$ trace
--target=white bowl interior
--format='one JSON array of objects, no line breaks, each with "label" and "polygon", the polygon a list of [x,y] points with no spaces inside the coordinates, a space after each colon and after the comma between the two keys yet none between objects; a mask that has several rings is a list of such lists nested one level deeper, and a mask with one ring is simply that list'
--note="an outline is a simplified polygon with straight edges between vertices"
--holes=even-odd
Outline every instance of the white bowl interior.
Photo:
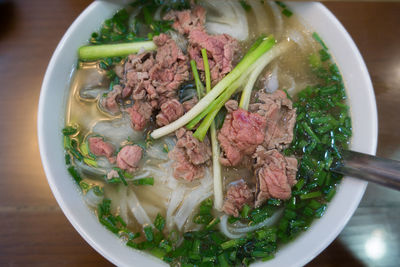
[{"label": "white bowl interior", "polygon": [[[85,43],[92,32],[99,27],[104,20],[112,15],[121,6],[105,1],[95,1],[78,17],[65,34],[55,51],[48,66],[43,83],[39,102],[38,121],[38,132],[40,152],[44,168],[49,184],[56,199],[66,216],[74,227],[89,244],[110,261],[119,266],[143,266],[147,264],[165,266],[163,262],[151,256],[124,246],[120,240],[101,225],[95,216],[84,203],[78,188],[68,173],[65,166],[61,130],[64,126],[65,105],[68,94],[68,90],[73,68],[77,61],[77,48]],[[345,83],[350,106],[353,126],[353,137],[351,146],[353,150],[375,155],[377,142],[377,118],[375,98],[368,72],[361,56],[352,39],[340,23],[322,4],[294,2],[287,5],[320,35],[329,48],[343,76]],[[266,262],[258,262],[253,266],[300,266],[306,264],[328,246],[340,232],[348,221],[357,207],[366,187],[367,183],[354,179],[346,177],[339,187],[335,197],[328,206],[327,213],[320,219],[315,221],[310,229],[293,241],[280,249],[273,260]]]}]

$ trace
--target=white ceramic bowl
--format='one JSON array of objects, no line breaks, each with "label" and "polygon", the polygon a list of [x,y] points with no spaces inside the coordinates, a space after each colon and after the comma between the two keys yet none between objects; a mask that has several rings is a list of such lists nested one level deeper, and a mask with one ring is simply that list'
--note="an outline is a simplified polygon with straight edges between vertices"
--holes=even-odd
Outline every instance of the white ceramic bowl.
[{"label": "white ceramic bowl", "polygon": [[[53,54],[45,75],[40,96],[38,116],[38,134],[40,151],[43,165],[50,186],[55,197],[64,213],[74,227],[88,243],[107,259],[118,266],[153,266],[165,264],[156,258],[124,246],[120,240],[102,226],[94,215],[85,205],[76,185],[66,170],[63,148],[61,130],[64,125],[65,104],[68,94],[69,84],[77,58],[77,48],[86,43],[92,31],[98,28],[104,20],[112,15],[119,6],[108,2],[95,1],[77,18],[67,31]],[[329,48],[337,63],[344,79],[350,104],[353,127],[353,136],[351,149],[375,155],[377,142],[377,116],[375,99],[368,71],[356,46],[349,35],[337,19],[322,4],[293,2],[288,5],[297,14],[320,35]],[[346,177],[339,187],[336,195],[328,207],[326,214],[320,219],[315,221],[311,227],[294,241],[280,249],[273,260],[254,264],[256,266],[302,266],[314,258],[334,240],[348,221],[357,207],[366,187],[367,183]]]}]

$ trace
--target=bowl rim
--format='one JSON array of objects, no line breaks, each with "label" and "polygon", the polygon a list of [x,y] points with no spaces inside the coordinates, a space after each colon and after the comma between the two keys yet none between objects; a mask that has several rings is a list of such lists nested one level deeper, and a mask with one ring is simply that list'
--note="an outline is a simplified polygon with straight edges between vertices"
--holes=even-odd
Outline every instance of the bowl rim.
[{"label": "bowl rim", "polygon": [[[77,17],[65,33],[54,52],[52,56],[44,77],[41,89],[38,108],[38,114],[37,129],[39,147],[42,164],[51,190],[63,212],[69,221],[82,237],[101,255],[114,264],[120,266],[125,266],[132,265],[132,263],[118,258],[116,252],[109,252],[104,244],[100,244],[82,227],[78,216],[74,214],[71,207],[66,203],[54,178],[54,171],[51,170],[48,149],[45,138],[45,99],[50,89],[49,84],[55,68],[57,59],[65,46],[67,40],[74,31],[82,22],[84,18],[100,5],[104,3],[103,1],[94,1]],[[372,126],[372,140],[366,152],[375,155],[377,146],[378,126],[376,102],[371,80],[365,63],[357,47],[347,31],[335,16],[321,3],[313,2],[308,4],[313,8],[318,8],[328,19],[333,21],[342,33],[358,61],[364,79],[366,79],[369,104],[373,109],[369,111],[373,113],[370,119]],[[368,182],[357,181],[358,189],[355,193],[354,199],[340,223],[333,228],[321,241],[317,248],[310,252],[299,261],[294,264],[298,266],[304,265],[310,261],[322,251],[333,241],[348,222],[360,202],[366,188]],[[161,261],[144,253],[132,249],[131,254],[146,255],[149,263],[156,263]],[[257,262],[252,266],[260,266],[266,264]],[[307,235],[308,230],[301,236]],[[293,3],[288,3],[289,7]],[[145,260],[143,256],[140,260]]]}]

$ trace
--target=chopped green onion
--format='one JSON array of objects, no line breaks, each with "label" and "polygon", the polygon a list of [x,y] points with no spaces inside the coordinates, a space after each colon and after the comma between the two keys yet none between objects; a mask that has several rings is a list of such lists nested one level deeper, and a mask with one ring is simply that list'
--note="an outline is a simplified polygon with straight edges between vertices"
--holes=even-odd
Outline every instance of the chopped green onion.
[{"label": "chopped green onion", "polygon": [[293,14],[291,10],[290,12],[290,10],[285,8],[285,9],[282,10],[282,14],[286,16],[287,17],[291,17]]},{"label": "chopped green onion", "polygon": [[132,180],[132,183],[137,186],[142,185],[154,185],[154,178],[152,177],[148,177],[144,178],[136,179]]},{"label": "chopped green onion", "polygon": [[224,250],[226,250],[230,248],[238,246],[245,242],[246,240],[242,238],[238,238],[240,239],[232,239],[225,242],[221,244],[221,248]]},{"label": "chopped green onion", "polygon": [[165,219],[158,213],[154,222],[154,225],[160,232],[163,231],[165,224]]},{"label": "chopped green onion", "polygon": [[165,257],[166,251],[160,248],[154,248],[150,250],[150,253],[154,256],[160,259],[163,259],[164,255]]},{"label": "chopped green onion", "polygon": [[206,227],[207,230],[212,228],[220,222],[220,219],[218,218],[214,218]]},{"label": "chopped green onion", "polygon": [[282,8],[286,8],[286,6],[283,2],[279,1],[275,1],[276,4]]},{"label": "chopped green onion", "polygon": [[248,12],[249,11],[251,10],[251,6],[245,1],[247,0],[240,0],[240,3],[244,10]]},{"label": "chopped green onion", "polygon": [[242,207],[241,216],[242,218],[247,219],[249,215],[250,209],[250,207],[246,204]]},{"label": "chopped green onion", "polygon": [[310,201],[310,204],[308,206],[313,209],[316,209],[320,208],[322,204],[319,202],[313,199]]},{"label": "chopped green onion", "polygon": [[70,166],[68,169],[68,171],[70,174],[74,179],[78,185],[79,185],[82,180],[81,176],[79,174],[76,170],[74,166]]},{"label": "chopped green onion", "polygon": [[75,135],[78,131],[78,129],[72,126],[68,126],[63,129],[62,130],[63,135],[66,136]]},{"label": "chopped green onion", "polygon": [[190,63],[192,70],[196,86],[197,94],[199,99],[201,99],[204,93],[204,87],[200,79],[197,69],[196,61],[195,60],[191,60]]},{"label": "chopped green onion", "polygon": [[315,40],[320,43],[322,47],[326,50],[328,50],[328,48],[317,33],[315,31],[312,35]]},{"label": "chopped green onion", "polygon": [[127,226],[126,222],[121,218],[122,217],[118,215],[117,217],[116,215],[116,218],[121,225],[125,227]]},{"label": "chopped green onion", "polygon": [[313,192],[305,194],[300,195],[300,198],[304,200],[305,199],[307,199],[319,197],[323,194],[319,191],[314,191],[316,192]]},{"label": "chopped green onion", "polygon": [[335,194],[336,193],[336,189],[333,187],[331,187],[328,191],[328,192],[325,197],[325,198],[328,202],[331,201],[331,200]]},{"label": "chopped green onion", "polygon": [[205,73],[206,87],[206,92],[208,93],[211,89],[211,77],[209,65],[208,61],[208,57],[206,49],[201,49],[201,50],[203,61]]},{"label": "chopped green onion", "polygon": [[146,240],[150,242],[153,241],[154,236],[152,227],[151,226],[147,226],[143,228],[143,229],[145,236]]},{"label": "chopped green onion", "polygon": [[88,165],[94,167],[98,167],[98,165],[96,161],[92,159],[88,158],[83,158],[83,161]]},{"label": "chopped green onion", "polygon": [[169,152],[169,148],[167,144],[164,144],[163,146],[163,150],[166,154],[167,153]]},{"label": "chopped green onion", "polygon": [[320,67],[321,67],[321,60],[319,55],[314,53],[312,54],[310,54],[309,59],[309,63],[312,68],[316,69]]},{"label": "chopped green onion", "polygon": [[318,218],[322,217],[326,210],[326,204],[323,204],[322,206],[315,211],[315,216]]},{"label": "chopped green onion", "polygon": [[217,257],[219,264],[219,266],[224,267],[229,267],[230,265],[225,257],[225,253],[222,254],[221,254]]},{"label": "chopped green onion", "polygon": [[260,258],[266,258],[270,256],[270,253],[268,252],[260,251],[254,250],[256,251],[252,251],[251,254],[253,257]]},{"label": "chopped green onion", "polygon": [[116,171],[117,171],[118,174],[120,179],[125,186],[126,186],[128,185],[126,180],[125,179],[123,171],[119,168],[116,167],[112,168]]},{"label": "chopped green onion", "polygon": [[109,230],[115,234],[118,234],[119,230],[117,227],[112,224],[109,220],[102,218],[99,219],[100,223],[101,223]]},{"label": "chopped green onion", "polygon": [[162,240],[159,245],[160,248],[164,249],[167,253],[171,252],[173,248],[172,247],[167,240]]},{"label": "chopped green onion", "polygon": [[319,51],[320,57],[322,62],[329,60],[331,57],[329,53],[326,51],[328,50],[322,49],[320,50]]}]

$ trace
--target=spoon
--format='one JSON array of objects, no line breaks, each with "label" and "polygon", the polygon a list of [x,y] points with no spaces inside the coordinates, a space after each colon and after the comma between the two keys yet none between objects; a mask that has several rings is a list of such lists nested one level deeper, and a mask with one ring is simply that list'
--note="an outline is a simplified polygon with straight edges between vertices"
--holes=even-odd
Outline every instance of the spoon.
[{"label": "spoon", "polygon": [[331,171],[339,173],[345,175],[357,178],[382,185],[390,188],[400,190],[400,161],[391,160],[369,155],[363,153],[352,151],[346,150],[342,150],[342,161],[335,166],[331,167]]}]

